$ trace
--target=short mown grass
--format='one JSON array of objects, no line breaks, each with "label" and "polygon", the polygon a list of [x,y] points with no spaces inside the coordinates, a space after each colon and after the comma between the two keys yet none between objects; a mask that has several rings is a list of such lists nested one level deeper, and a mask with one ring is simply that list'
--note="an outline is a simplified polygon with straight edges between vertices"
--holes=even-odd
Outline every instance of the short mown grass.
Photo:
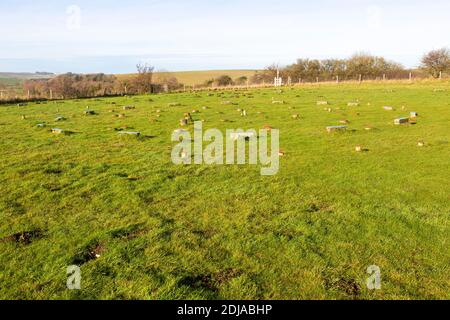
[{"label": "short mown grass", "polygon": [[[448,299],[450,290],[449,272],[450,158],[450,82],[430,82],[425,84],[377,84],[306,86],[294,88],[206,92],[51,102],[18,107],[14,105],[0,107],[0,220],[0,298],[7,299]],[[204,129],[260,128],[266,125],[280,130],[280,143],[285,155],[281,160],[279,173],[274,176],[260,176],[260,166],[238,165],[217,166],[197,165],[177,166],[171,163],[171,134],[184,114],[195,109],[201,112],[192,114],[195,120],[204,119]],[[82,290],[67,290],[65,269],[72,264],[80,265],[82,273]],[[367,268],[370,264],[381,267],[381,290],[371,291],[366,288]],[[408,116],[412,110],[419,113],[416,125],[394,126],[395,117]],[[349,120],[347,132],[328,134],[324,127],[339,124],[339,120]],[[115,129],[126,126],[128,131],[141,131],[141,138],[121,137]],[[68,131],[70,135],[54,135],[48,130],[55,127]],[[88,106],[98,114],[86,116],[82,113]],[[248,117],[242,117],[236,108],[247,109]],[[329,106],[316,106],[318,100],[328,100]],[[355,145],[360,145],[369,151],[356,153]],[[358,107],[348,107],[347,102],[360,101]],[[272,104],[272,98],[286,101],[281,105]],[[122,110],[123,105],[134,105],[136,109]],[[394,106],[394,111],[383,110],[384,105]],[[56,116],[64,116],[67,120],[55,122]],[[417,147],[418,140],[426,142],[424,147]],[[47,126],[39,129],[36,124],[44,122]],[[114,117],[124,112],[125,118]]]}]

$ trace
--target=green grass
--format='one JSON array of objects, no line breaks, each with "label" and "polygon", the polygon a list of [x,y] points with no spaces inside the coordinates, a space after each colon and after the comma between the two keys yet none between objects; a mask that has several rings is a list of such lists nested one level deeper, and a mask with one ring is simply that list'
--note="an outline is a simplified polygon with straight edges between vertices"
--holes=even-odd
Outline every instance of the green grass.
[{"label": "green grass", "polygon": [[19,91],[21,90],[22,80],[13,78],[1,77],[0,78],[0,90],[4,90],[6,89],[10,90]]},{"label": "green grass", "polygon": [[[132,97],[96,99],[0,107],[1,154],[0,191],[0,299],[381,299],[448,299],[450,290],[449,274],[450,86],[449,82],[430,82],[423,84],[380,84],[308,86],[278,92],[273,89],[208,94],[204,92]],[[279,174],[273,176],[260,176],[260,166],[214,166],[200,165],[176,166],[171,163],[171,135],[183,113],[199,109],[194,119],[205,119],[204,128],[260,128],[266,124],[279,129],[281,147],[287,154],[281,158]],[[74,263],[81,265],[82,291],[66,290],[66,267]],[[382,290],[369,291],[365,284],[369,264],[381,267]],[[411,110],[420,114],[416,125],[393,126],[393,118],[409,115]],[[341,119],[349,120],[349,132],[329,135],[324,127],[338,124]],[[125,125],[143,134],[140,139],[120,137],[114,129]],[[72,135],[52,135],[48,130],[54,127],[72,131]],[[315,104],[317,100],[330,101],[331,114]],[[86,105],[99,115],[83,116]],[[114,118],[110,109],[126,114],[125,118]],[[9,236],[25,231],[40,231],[15,238]],[[136,110],[121,111],[121,105],[136,105]],[[249,116],[242,118],[236,108],[246,108]],[[287,101],[285,105],[272,105],[271,98]],[[355,153],[355,145],[361,145],[370,151]],[[347,103],[358,99],[360,107],[347,107]],[[56,115],[66,116],[66,121],[54,123]],[[395,111],[382,110],[383,105],[394,105]],[[48,128],[37,128],[36,124],[45,121]],[[417,147],[418,140],[425,140],[426,147]],[[221,105],[226,99],[239,105]],[[101,254],[100,258],[92,259],[91,251]],[[170,102],[179,102],[181,106],[167,107]],[[368,125],[375,127],[370,131],[363,130]],[[298,112],[300,120],[291,119]],[[156,109],[162,109],[158,119]]]}]

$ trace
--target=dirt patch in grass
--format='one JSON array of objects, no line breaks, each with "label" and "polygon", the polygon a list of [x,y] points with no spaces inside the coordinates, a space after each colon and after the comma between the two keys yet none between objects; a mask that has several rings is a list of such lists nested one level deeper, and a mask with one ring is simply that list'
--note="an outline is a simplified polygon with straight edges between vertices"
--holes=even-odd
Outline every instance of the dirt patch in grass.
[{"label": "dirt patch in grass", "polygon": [[23,245],[28,245],[32,243],[33,241],[38,240],[44,237],[44,231],[41,229],[32,229],[34,230],[20,232],[3,238],[2,237],[1,242],[6,242],[15,243]]},{"label": "dirt patch in grass", "polygon": [[55,192],[59,191],[63,189],[63,186],[60,185],[56,183],[45,183],[40,186],[43,188],[51,192]]},{"label": "dirt patch in grass", "polygon": [[84,247],[77,253],[73,256],[72,260],[72,264],[77,265],[81,265],[86,263],[92,260],[98,259],[105,250],[104,245],[97,241],[93,241]]},{"label": "dirt patch in grass", "polygon": [[333,290],[333,289],[344,293],[348,296],[352,297],[353,299],[357,299],[358,297],[361,293],[361,289],[359,285],[356,281],[355,279],[346,277],[339,277],[341,278],[331,279],[326,279],[325,281],[325,285],[326,289]]},{"label": "dirt patch in grass", "polygon": [[323,212],[331,212],[332,210],[331,206],[325,203],[323,203],[315,201],[316,202],[312,202],[306,205],[305,211],[309,213],[315,213],[320,211]]},{"label": "dirt patch in grass", "polygon": [[44,173],[47,174],[53,174],[58,175],[62,173],[63,171],[61,169],[57,168],[46,168],[45,170],[44,168]]},{"label": "dirt patch in grass", "polygon": [[196,289],[205,289],[210,291],[214,291],[214,292],[218,290],[214,283],[211,275],[198,275],[196,276],[187,276],[181,279],[181,280],[178,285],[190,286],[189,287]]},{"label": "dirt patch in grass", "polygon": [[232,268],[228,268],[219,272],[214,275],[214,278],[216,282],[219,286],[228,282],[234,278],[235,278],[241,275],[243,273],[240,270]]},{"label": "dirt patch in grass", "polygon": [[110,232],[111,237],[113,238],[117,238],[125,240],[131,240],[140,236],[144,234],[147,230],[148,229],[144,228],[143,224],[136,224],[122,228],[116,229]]}]

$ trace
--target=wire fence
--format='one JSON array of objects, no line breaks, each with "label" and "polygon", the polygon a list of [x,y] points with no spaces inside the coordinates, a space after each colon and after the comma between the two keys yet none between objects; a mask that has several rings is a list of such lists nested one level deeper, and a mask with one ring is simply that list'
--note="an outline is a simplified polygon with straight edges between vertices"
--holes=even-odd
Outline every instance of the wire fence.
[{"label": "wire fence", "polygon": [[[373,77],[369,78],[360,76],[355,79],[345,79],[343,80],[338,77],[334,77],[326,79],[318,77],[314,80],[309,79],[308,81],[302,79],[292,80],[284,78],[281,85],[275,85],[275,82],[263,82],[255,84],[248,81],[246,84],[236,85],[218,86],[213,84],[209,86],[201,85],[183,85],[180,89],[164,91],[161,93],[173,93],[193,91],[207,91],[230,90],[238,90],[262,88],[277,88],[298,87],[312,85],[330,85],[349,84],[378,83],[408,83],[429,82],[438,83],[447,82],[450,78],[450,76],[446,74],[437,79],[415,76],[411,73],[409,76],[400,78],[390,79],[385,76]],[[34,95],[29,91],[24,92],[24,90],[17,88],[7,88],[5,89],[0,89],[0,104],[7,104],[40,101],[62,100],[64,97],[58,95],[50,90],[45,94]],[[132,95],[125,92],[116,92],[112,94],[103,95],[105,94],[86,97],[77,97],[77,99]]]}]

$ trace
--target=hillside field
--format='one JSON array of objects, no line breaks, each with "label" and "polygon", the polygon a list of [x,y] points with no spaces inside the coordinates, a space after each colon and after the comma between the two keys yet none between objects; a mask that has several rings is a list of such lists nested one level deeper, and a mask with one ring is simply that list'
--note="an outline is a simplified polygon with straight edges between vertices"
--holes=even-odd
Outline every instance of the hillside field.
[{"label": "hillside field", "polygon": [[[31,103],[22,107],[12,105],[0,107],[0,182],[0,299],[450,299],[450,218],[450,82],[434,81],[423,83],[394,83],[306,85],[294,88],[199,92]],[[260,165],[174,165],[171,161],[171,137],[184,113],[200,110],[192,115],[195,120],[204,120],[203,129],[259,129],[266,125],[280,130],[280,145],[285,154],[280,160],[280,170],[276,176],[260,176]],[[66,268],[77,264],[81,269],[81,290],[68,290]],[[377,265],[381,271],[381,290],[370,290],[366,287],[367,267]],[[394,125],[394,118],[407,117],[413,110],[419,114],[416,124]],[[343,120],[348,121],[346,133],[327,133],[326,126],[340,125]],[[117,133],[123,129],[142,132],[140,137],[124,137]],[[50,128],[61,128],[71,134],[56,135],[50,132]],[[87,106],[97,114],[84,116]],[[248,115],[243,118],[237,108],[246,110]],[[356,145],[361,145],[365,152],[355,152]],[[328,105],[317,106],[317,101],[328,101]],[[393,111],[384,110],[382,106],[393,106]],[[356,101],[360,105],[348,107],[348,103]],[[177,73],[180,82],[189,82]],[[56,121],[56,116],[63,116],[66,120]],[[272,99],[285,102],[273,105]],[[121,110],[131,104],[135,109]]]}]

